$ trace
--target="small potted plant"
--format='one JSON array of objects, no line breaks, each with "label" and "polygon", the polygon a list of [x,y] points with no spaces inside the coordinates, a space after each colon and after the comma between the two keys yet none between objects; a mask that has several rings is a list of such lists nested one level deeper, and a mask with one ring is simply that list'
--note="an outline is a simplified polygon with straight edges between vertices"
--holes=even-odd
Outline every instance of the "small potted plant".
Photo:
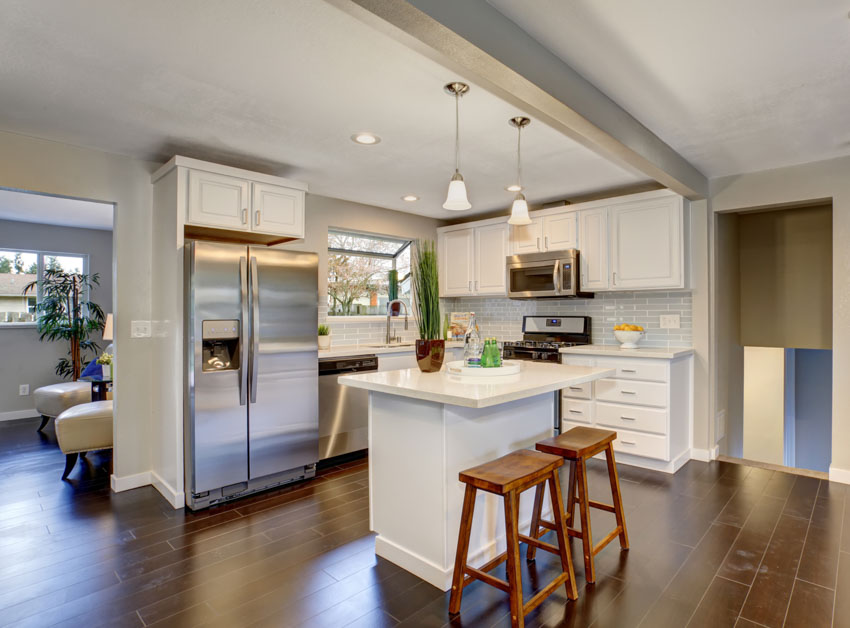
[{"label": "small potted plant", "polygon": [[443,363],[445,351],[445,341],[441,336],[441,320],[437,255],[435,243],[431,240],[417,240],[414,245],[411,269],[413,292],[413,305],[418,325],[419,337],[416,341],[416,357],[420,370],[427,373],[440,371]]},{"label": "small potted plant", "polygon": [[326,350],[330,349],[331,343],[331,334],[330,327],[325,324],[320,324],[318,327],[318,346],[319,350]]},{"label": "small potted plant", "polygon": [[97,359],[97,363],[103,367],[102,371],[102,375],[104,379],[113,380],[113,361],[114,357],[112,353],[103,352]]}]

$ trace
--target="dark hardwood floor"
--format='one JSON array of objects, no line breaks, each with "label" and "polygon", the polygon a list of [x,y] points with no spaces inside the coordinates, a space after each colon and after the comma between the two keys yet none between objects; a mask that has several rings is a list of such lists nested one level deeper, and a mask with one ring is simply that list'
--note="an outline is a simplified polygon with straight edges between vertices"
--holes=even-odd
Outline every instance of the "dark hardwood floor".
[{"label": "dark hardwood floor", "polygon": [[[368,519],[367,467],[363,459],[325,468],[314,481],[270,492],[196,514],[171,508],[152,487],[112,495],[109,488],[109,454],[92,453],[62,482],[64,458],[56,446],[52,422],[39,436],[36,419],[0,423],[0,626],[359,626],[509,626],[507,595],[478,582],[467,588],[460,617],[449,623],[447,595],[374,554]],[[619,466],[632,550],[622,553],[614,542],[597,556],[598,583],[585,584],[579,543],[572,539],[580,600],[568,603],[562,588],[526,619],[529,626],[665,627],[850,626],[850,518],[845,487],[814,479],[720,462],[707,464],[692,461],[674,476]],[[522,565],[526,597],[550,580],[558,559],[542,551],[535,563]],[[591,494],[607,498],[604,465],[591,461]],[[613,514],[593,512],[594,530],[613,524]]]}]

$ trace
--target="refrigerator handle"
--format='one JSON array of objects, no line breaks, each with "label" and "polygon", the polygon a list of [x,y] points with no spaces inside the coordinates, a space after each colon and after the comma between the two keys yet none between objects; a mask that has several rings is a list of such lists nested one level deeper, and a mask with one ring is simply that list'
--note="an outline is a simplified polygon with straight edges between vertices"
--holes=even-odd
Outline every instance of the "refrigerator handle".
[{"label": "refrigerator handle", "polygon": [[247,329],[248,313],[248,289],[247,266],[247,258],[243,256],[240,259],[240,288],[241,310],[241,345],[240,349],[241,353],[240,366],[240,405],[246,405],[247,401],[248,379],[248,347],[247,343],[248,337]]},{"label": "refrigerator handle", "polygon": [[251,336],[252,340],[251,353],[251,380],[250,389],[251,403],[255,403],[257,398],[258,372],[259,348],[259,294],[257,257],[251,256],[251,301],[252,315]]}]

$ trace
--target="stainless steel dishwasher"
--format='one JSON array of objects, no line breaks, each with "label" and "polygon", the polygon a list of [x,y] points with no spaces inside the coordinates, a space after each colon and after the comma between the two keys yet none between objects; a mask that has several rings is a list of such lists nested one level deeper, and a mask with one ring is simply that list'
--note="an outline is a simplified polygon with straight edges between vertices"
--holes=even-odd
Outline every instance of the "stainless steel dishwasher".
[{"label": "stainless steel dishwasher", "polygon": [[337,380],[340,375],[373,371],[378,371],[378,359],[376,355],[360,355],[335,358],[321,358],[318,365],[319,377],[319,454],[320,460],[365,449],[368,447],[368,391],[340,385]]}]

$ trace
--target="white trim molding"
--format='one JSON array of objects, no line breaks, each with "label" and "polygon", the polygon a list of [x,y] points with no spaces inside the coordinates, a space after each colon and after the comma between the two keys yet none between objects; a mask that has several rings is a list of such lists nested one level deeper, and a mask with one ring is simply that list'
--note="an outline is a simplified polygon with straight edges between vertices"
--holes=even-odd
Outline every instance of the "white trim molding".
[{"label": "white trim molding", "polygon": [[155,471],[151,471],[150,474],[153,486],[171,505],[175,509],[179,509],[185,506],[185,492],[176,490],[160,476]]},{"label": "white trim molding", "polygon": [[845,484],[850,484],[850,470],[846,469],[843,469],[830,465],[829,470],[829,481],[834,482]]},{"label": "white trim molding", "polygon": [[710,449],[691,448],[691,459],[692,459],[704,462],[709,462],[717,459],[719,452],[719,446],[716,446]]},{"label": "white trim molding", "polygon": [[28,409],[4,412],[0,412],[0,422],[21,419],[40,417],[40,414],[34,409]]},{"label": "white trim molding", "polygon": [[151,484],[151,475],[150,471],[143,472],[127,476],[117,476],[113,473],[110,478],[111,484],[111,488],[113,492],[121,492],[137,488]]}]

